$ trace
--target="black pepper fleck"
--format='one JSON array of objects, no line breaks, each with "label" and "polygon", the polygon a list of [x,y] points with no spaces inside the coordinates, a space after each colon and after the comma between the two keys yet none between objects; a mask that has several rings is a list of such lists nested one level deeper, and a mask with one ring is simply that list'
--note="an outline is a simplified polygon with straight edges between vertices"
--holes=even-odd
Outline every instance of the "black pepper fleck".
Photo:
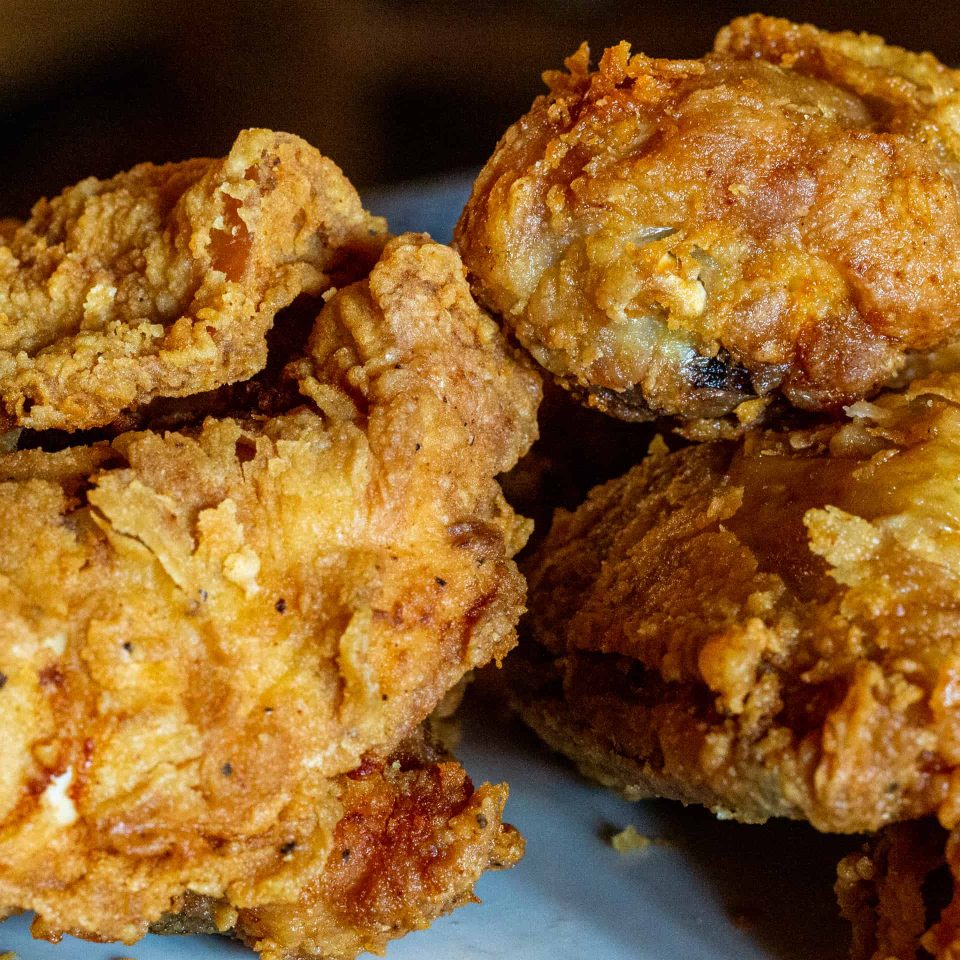
[{"label": "black pepper fleck", "polygon": [[231,776],[233,773],[233,768],[231,763],[227,762],[221,767],[221,771],[224,776]]},{"label": "black pepper fleck", "polygon": [[4,673],[0,672],[0,690],[7,684],[8,678]]},{"label": "black pepper fleck", "polygon": [[342,860],[345,863],[349,861],[351,856],[351,852],[349,848],[343,849],[341,854]]},{"label": "black pepper fleck", "polygon": [[435,580],[437,584],[441,587],[445,587],[447,582],[447,581],[440,577],[435,577]]},{"label": "black pepper fleck", "polygon": [[286,602],[284,598],[281,598],[276,601],[275,607],[276,611],[281,614],[285,612],[287,608]]},{"label": "black pepper fleck", "polygon": [[488,825],[488,820],[486,816],[482,813],[477,815],[476,820],[478,826],[482,829],[486,829]]},{"label": "black pepper fleck", "polygon": [[292,853],[297,847],[296,841],[288,841],[282,845],[279,849],[279,851],[282,856],[286,856]]},{"label": "black pepper fleck", "polygon": [[124,650],[128,653],[132,653],[133,647],[132,643],[129,641],[127,641],[122,644]]},{"label": "black pepper fleck", "polygon": [[264,713],[267,714],[271,714],[274,710],[274,708],[267,706],[268,707],[264,707]]}]

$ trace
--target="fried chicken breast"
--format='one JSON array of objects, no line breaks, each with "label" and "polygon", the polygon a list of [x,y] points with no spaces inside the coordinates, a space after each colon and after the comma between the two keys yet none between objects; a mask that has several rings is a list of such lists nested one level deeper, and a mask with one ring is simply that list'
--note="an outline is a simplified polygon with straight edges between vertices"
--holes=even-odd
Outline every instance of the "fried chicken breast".
[{"label": "fried chicken breast", "polygon": [[505,787],[472,788],[461,769],[418,742],[421,722],[468,670],[503,657],[513,645],[526,587],[512,560],[530,527],[507,506],[494,476],[511,467],[535,439],[539,377],[505,345],[495,324],[472,300],[457,254],[419,235],[391,239],[369,277],[328,297],[303,356],[286,367],[301,399],[269,415],[219,416],[166,433],[147,429],[57,451],[20,448],[0,459],[0,657],[0,903],[5,913],[34,909],[37,933],[133,942],[164,916],[204,909],[270,960],[354,957],[470,898],[473,881],[487,865],[515,860],[520,842],[500,825]]},{"label": "fried chicken breast", "polygon": [[332,284],[354,281],[365,274],[385,241],[383,221],[365,212],[353,187],[334,163],[296,136],[263,130],[242,131],[227,157],[156,166],[146,163],[104,182],[90,178],[37,205],[26,223],[3,230],[0,248],[0,430],[16,426],[73,430],[108,424],[126,410],[157,397],[184,397],[252,376],[267,362],[266,335],[277,312],[301,293],[320,293]]},{"label": "fried chicken breast", "polygon": [[821,831],[856,832],[935,812],[947,827],[960,821],[960,723],[955,694],[960,655],[960,552],[957,481],[960,470],[960,374],[935,373],[904,390],[850,407],[847,417],[804,429],[750,432],[742,441],[700,444],[671,452],[656,440],[650,456],[622,477],[597,488],[575,512],[558,511],[549,534],[529,562],[528,637],[507,664],[514,701],[525,718],[549,744],[573,757],[587,773],[635,798],[654,794],[706,805],[721,815],[754,822],[778,815],[806,819]]},{"label": "fried chicken breast", "polygon": [[690,421],[726,417],[733,426],[757,421],[770,401],[809,410],[832,409],[862,397],[894,378],[910,351],[929,350],[957,335],[960,319],[960,72],[947,69],[928,54],[912,54],[868,35],[834,34],[756,15],[736,21],[719,34],[714,51],[699,61],[672,61],[631,54],[627,43],[608,49],[592,72],[586,45],[567,61],[567,71],[544,74],[550,90],[506,133],[478,178],[455,234],[480,301],[497,313],[543,367],[592,405],[629,420],[665,413]]}]

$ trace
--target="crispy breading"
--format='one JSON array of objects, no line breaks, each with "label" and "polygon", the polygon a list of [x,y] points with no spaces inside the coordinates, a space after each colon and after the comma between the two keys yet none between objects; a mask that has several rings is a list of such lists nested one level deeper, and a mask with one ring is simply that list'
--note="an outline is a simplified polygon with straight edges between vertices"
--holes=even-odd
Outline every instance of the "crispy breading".
[{"label": "crispy breading", "polygon": [[931,57],[887,46],[877,37],[829,33],[757,16],[737,21],[720,33],[715,51],[700,60],[672,61],[631,55],[626,42],[606,50],[594,72],[585,46],[567,61],[568,72],[545,73],[549,90],[504,136],[477,180],[455,234],[479,299],[502,318],[539,363],[590,404],[629,420],[665,413],[689,420],[726,417],[734,427],[758,422],[771,402],[819,411],[861,398],[896,375],[910,351],[930,349],[956,336],[960,323],[960,76]]},{"label": "crispy breading", "polygon": [[955,897],[955,885],[960,867],[960,851],[955,837],[946,833],[933,819],[895,824],[868,840],[860,851],[849,854],[838,865],[836,891],[843,916],[852,923],[853,935],[850,960],[916,960],[921,956],[939,960],[954,960],[960,947],[960,898]]},{"label": "crispy breading", "polygon": [[[535,438],[539,377],[506,346],[495,325],[472,301],[457,254],[420,235],[392,239],[369,277],[333,295],[317,319],[307,355],[286,369],[302,391],[301,404],[271,416],[217,417],[169,433],[131,432],[106,443],[47,452],[37,448],[0,454],[0,618],[0,906],[37,911],[37,931],[133,941],[191,892],[217,901],[221,917],[242,912],[241,933],[268,957],[345,957],[391,933],[377,930],[381,908],[403,928],[416,926],[465,896],[496,845],[502,790],[483,788],[471,797],[457,768],[443,768],[436,798],[429,782],[394,780],[365,800],[343,776],[378,768],[468,670],[504,656],[513,645],[526,587],[511,557],[524,544],[530,525],[507,506],[494,476],[512,466]],[[362,900],[374,887],[318,879],[337,850],[337,830],[378,831],[381,804],[421,803],[433,830],[446,821],[449,858],[433,864],[388,864],[376,904]],[[487,817],[489,829],[461,825],[450,799],[459,789],[464,811]],[[352,806],[370,803],[371,825],[346,816]],[[328,948],[319,941],[340,924],[343,938]],[[401,885],[413,883],[403,910]]]},{"label": "crispy breading", "polygon": [[[523,853],[523,841],[514,830],[500,821],[507,787],[485,785],[475,790],[462,768],[418,735],[385,762],[370,764],[339,779],[341,817],[334,830],[333,843],[322,872],[292,903],[238,910],[209,898],[187,893],[177,913],[166,916],[151,927],[157,933],[223,933],[243,940],[268,960],[304,957],[351,958],[363,950],[382,952],[388,940],[428,925],[437,916],[473,899],[472,886],[485,870],[512,866]],[[285,854],[292,859],[296,848]]]},{"label": "crispy breading", "polygon": [[738,18],[719,32],[714,45],[715,52],[746,60],[761,59],[786,66],[807,76],[823,79],[857,95],[870,103],[872,112],[883,111],[881,122],[894,134],[907,136],[929,147],[956,182],[960,177],[960,126],[956,114],[960,101],[960,72],[945,66],[929,53],[915,53],[885,42],[882,38],[866,33],[822,31],[809,24],[796,24],[784,19],[755,14]]},{"label": "crispy breading", "polygon": [[551,745],[572,755],[586,772],[634,797],[656,794],[704,804],[721,814],[752,822],[779,815],[807,819],[822,831],[859,832],[935,811],[950,827],[960,821],[960,730],[955,691],[960,661],[960,507],[955,480],[960,473],[960,374],[936,373],[902,391],[851,407],[848,416],[813,428],[751,433],[741,443],[715,442],[668,452],[662,441],[629,473],[596,489],[574,513],[558,511],[549,535],[529,562],[529,638],[506,664],[521,713]]},{"label": "crispy breading", "polygon": [[365,213],[356,192],[336,165],[298,137],[264,130],[242,131],[226,158],[155,166],[147,163],[105,181],[88,178],[51,200],[38,201],[28,222],[0,233],[0,430],[13,425],[74,430],[107,424],[126,410],[157,397],[184,397],[252,376],[267,362],[266,335],[277,311],[302,293],[319,294],[333,283],[350,282],[364,275],[385,241],[383,220]]}]

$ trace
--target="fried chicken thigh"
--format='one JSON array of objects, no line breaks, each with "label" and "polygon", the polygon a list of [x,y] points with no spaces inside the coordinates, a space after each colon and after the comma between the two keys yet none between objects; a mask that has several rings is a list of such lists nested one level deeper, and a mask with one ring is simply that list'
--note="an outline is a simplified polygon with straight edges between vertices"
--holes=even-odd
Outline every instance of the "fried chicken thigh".
[{"label": "fried chicken thigh", "polygon": [[[301,398],[271,415],[218,416],[165,433],[148,429],[54,452],[24,448],[0,455],[0,750],[0,904],[6,913],[35,910],[35,933],[135,941],[154,923],[196,926],[200,915],[251,944],[265,959],[352,958],[470,898],[473,881],[487,866],[515,861],[521,842],[500,823],[506,787],[472,787],[461,768],[423,744],[418,728],[445,694],[471,669],[503,657],[513,645],[526,587],[512,559],[530,527],[508,507],[494,477],[514,464],[535,438],[539,380],[472,300],[457,254],[416,234],[391,240],[368,278],[329,296],[303,355],[284,372]],[[316,254],[322,245],[306,219],[299,240]],[[291,273],[318,281],[320,268],[290,262]]]},{"label": "fried chicken thigh", "polygon": [[671,61],[631,55],[627,43],[608,49],[592,72],[586,46],[567,61],[568,71],[544,74],[550,90],[505,135],[478,178],[455,237],[480,301],[498,314],[541,365],[588,403],[627,420],[667,413],[691,422],[722,417],[733,427],[757,422],[771,403],[823,411],[863,397],[896,376],[911,351],[927,351],[955,336],[960,325],[960,72],[867,35],[833,34],[755,15],[735,22],[719,34],[714,51],[699,61]]},{"label": "fried chicken thigh", "polygon": [[266,364],[266,336],[276,313],[302,293],[321,293],[332,284],[354,281],[365,274],[385,241],[383,221],[364,212],[356,192],[335,164],[296,136],[249,129],[240,135],[226,158],[155,166],[146,163],[104,182],[90,178],[35,206],[28,221],[0,233],[0,429],[15,427],[78,429],[106,425],[127,410],[157,397],[182,397],[250,377]]},{"label": "fried chicken thigh", "polygon": [[858,832],[934,812],[948,828],[960,821],[960,721],[955,704],[960,663],[960,504],[960,374],[935,373],[905,390],[852,406],[846,418],[802,429],[750,433],[740,442],[718,441],[669,452],[659,439],[649,456],[624,476],[597,488],[575,512],[558,511],[549,535],[529,562],[529,636],[507,665],[517,708],[549,744],[573,757],[587,773],[635,798],[654,794],[704,804],[719,814],[751,822],[779,816],[807,819],[821,831]]}]

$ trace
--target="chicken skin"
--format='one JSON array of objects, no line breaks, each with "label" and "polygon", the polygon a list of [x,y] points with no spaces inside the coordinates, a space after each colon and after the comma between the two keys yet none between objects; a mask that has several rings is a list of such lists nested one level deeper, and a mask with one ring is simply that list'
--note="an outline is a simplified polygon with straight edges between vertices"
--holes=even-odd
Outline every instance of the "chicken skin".
[{"label": "chicken skin", "polygon": [[771,415],[772,406],[828,411],[865,396],[894,379],[912,352],[930,350],[958,335],[960,316],[960,72],[867,35],[835,34],[755,15],[735,21],[718,35],[714,51],[700,60],[672,61],[631,54],[626,42],[607,50],[594,71],[585,46],[567,61],[567,71],[544,74],[550,90],[506,133],[478,178],[455,235],[479,300],[498,315],[542,366],[587,403],[627,420],[668,414],[688,424],[694,435],[729,434]]},{"label": "chicken skin", "polygon": [[[463,768],[418,733],[384,761],[369,763],[336,781],[340,815],[324,865],[290,903],[280,901],[238,909],[212,898],[189,893],[183,899],[178,913],[162,917],[150,929],[159,934],[225,934],[250,944],[267,960],[287,960],[298,957],[352,958],[362,951],[382,952],[389,940],[412,930],[422,929],[441,914],[473,900],[472,887],[483,871],[513,866],[523,853],[523,839],[500,819],[508,788],[486,784],[475,790]],[[295,849],[288,844],[283,857],[292,861]]]}]

